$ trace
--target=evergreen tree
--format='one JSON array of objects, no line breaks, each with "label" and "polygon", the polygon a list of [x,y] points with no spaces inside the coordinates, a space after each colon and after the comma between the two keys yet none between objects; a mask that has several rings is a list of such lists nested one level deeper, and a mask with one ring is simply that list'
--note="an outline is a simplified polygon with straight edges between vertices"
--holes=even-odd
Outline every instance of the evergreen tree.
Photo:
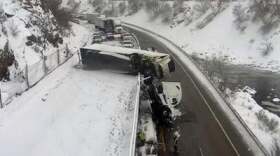
[{"label": "evergreen tree", "polygon": [[9,80],[9,74],[8,67],[11,66],[14,62],[15,58],[14,57],[13,51],[9,48],[9,42],[7,41],[5,45],[3,51],[1,48],[0,51],[0,80],[6,79],[4,80]]}]

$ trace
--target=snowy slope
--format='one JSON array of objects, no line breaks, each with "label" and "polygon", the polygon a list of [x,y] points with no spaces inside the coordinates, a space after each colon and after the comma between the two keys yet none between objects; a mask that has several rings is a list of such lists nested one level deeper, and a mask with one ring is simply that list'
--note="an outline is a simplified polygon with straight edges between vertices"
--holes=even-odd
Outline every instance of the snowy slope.
[{"label": "snowy slope", "polygon": [[[20,94],[27,89],[26,80],[27,82],[26,75],[28,75],[29,83],[31,86],[38,81],[44,76],[44,72],[42,56],[35,46],[26,46],[27,38],[32,34],[36,36],[41,36],[41,32],[36,25],[30,25],[29,28],[26,24],[30,24],[30,19],[39,15],[34,15],[30,12],[23,8],[23,5],[18,1],[2,0],[0,3],[0,13],[2,8],[2,10],[7,13],[13,14],[14,16],[6,19],[6,20],[0,28],[7,28],[7,36],[0,30],[0,48],[1,50],[8,39],[9,45],[11,50],[13,50],[18,65],[17,67],[14,65],[10,67],[10,75],[11,81],[5,82],[0,82],[0,87],[2,96],[2,100],[4,104],[9,103],[16,94]],[[66,55],[65,50],[66,52],[67,47],[70,53],[74,53],[81,47],[88,43],[91,43],[91,35],[94,30],[93,26],[88,24],[82,24],[71,23],[70,31],[66,30],[67,35],[61,36],[63,39],[63,44],[60,44],[56,47],[49,43],[46,46],[46,50],[43,51],[44,55],[46,58],[46,65],[48,69],[48,72],[52,70],[58,66],[58,59],[60,63],[65,61],[70,55]],[[38,11],[43,13],[39,6],[34,6],[34,10]],[[17,35],[12,35],[12,27],[17,31]],[[26,66],[28,66],[28,74],[26,72]],[[59,59],[57,58],[59,55]]]},{"label": "snowy slope", "polygon": [[[277,145],[277,141],[279,147],[280,143],[280,118],[276,115],[264,109],[256,103],[254,99],[253,100],[252,95],[247,92],[238,91],[240,92],[233,93],[233,95],[228,98],[233,107],[247,124],[252,131],[259,139],[262,143],[269,151],[273,152]],[[268,123],[265,122],[270,122],[273,121],[277,122],[274,129],[268,127]],[[265,117],[266,116],[268,120],[258,117],[258,115],[261,111]]]},{"label": "snowy slope", "polygon": [[[137,13],[131,16],[123,17],[123,20],[129,23],[135,24],[156,32],[170,39],[182,47],[187,53],[192,54],[196,53],[199,56],[203,58],[210,57],[214,55],[225,55],[231,57],[234,64],[252,64],[256,66],[274,71],[280,71],[280,53],[278,53],[280,45],[276,43],[280,42],[280,36],[277,29],[273,30],[271,33],[264,35],[260,32],[260,26],[255,23],[250,23],[244,33],[242,33],[236,29],[234,22],[235,18],[232,12],[235,5],[240,4],[233,2],[221,13],[216,16],[213,21],[212,21],[202,29],[197,29],[197,26],[209,12],[197,19],[194,19],[190,24],[186,25],[184,22],[174,26],[162,23],[160,17],[152,21],[145,10],[141,10]],[[269,56],[262,56],[260,49],[262,48],[262,44],[267,41],[271,41],[275,50]],[[192,6],[194,2],[186,2],[186,5]],[[175,21],[184,18],[179,16]]]},{"label": "snowy slope", "polygon": [[36,86],[15,99],[9,106],[4,109],[0,110],[0,155],[19,156],[51,156],[59,156],[116,155],[127,155],[132,126],[134,101],[135,101],[135,92],[137,80],[135,76],[123,75],[100,70],[96,71],[79,69],[74,67],[78,62],[77,55],[65,64],[49,75]]}]

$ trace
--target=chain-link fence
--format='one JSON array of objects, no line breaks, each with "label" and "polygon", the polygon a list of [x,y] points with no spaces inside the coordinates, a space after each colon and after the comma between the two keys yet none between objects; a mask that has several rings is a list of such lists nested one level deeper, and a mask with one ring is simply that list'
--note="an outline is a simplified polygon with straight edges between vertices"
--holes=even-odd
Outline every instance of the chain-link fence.
[{"label": "chain-link fence", "polygon": [[18,76],[19,78],[20,79],[15,82],[6,82],[1,84],[0,89],[0,107],[3,108],[4,106],[9,104],[15,96],[21,95],[22,93],[35,85],[47,75],[53,71],[68,60],[73,56],[73,53],[57,50],[57,51],[46,56],[42,59],[35,63],[31,65],[26,65],[24,69],[17,73],[22,73]]}]

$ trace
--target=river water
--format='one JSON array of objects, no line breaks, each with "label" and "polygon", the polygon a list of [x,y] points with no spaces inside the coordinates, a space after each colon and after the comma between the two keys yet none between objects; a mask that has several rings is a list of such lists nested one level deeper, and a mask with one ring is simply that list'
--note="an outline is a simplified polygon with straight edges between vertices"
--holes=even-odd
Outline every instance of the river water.
[{"label": "river water", "polygon": [[[250,65],[239,65],[231,64],[227,63],[222,65],[222,70],[226,76],[227,80],[227,87],[231,89],[232,90],[245,88],[243,87],[248,86],[256,91],[256,93],[253,97],[258,104],[265,108],[268,108],[262,104],[266,101],[272,102],[270,104],[275,105],[273,106],[279,107],[279,111],[277,112],[273,111],[273,113],[278,114],[276,115],[280,116],[280,102],[273,102],[273,98],[274,99],[280,98],[280,73],[274,72],[267,70],[259,69]],[[200,65],[202,69],[206,61],[200,59],[195,58],[195,62]],[[212,70],[217,70],[215,69],[209,69]]]}]

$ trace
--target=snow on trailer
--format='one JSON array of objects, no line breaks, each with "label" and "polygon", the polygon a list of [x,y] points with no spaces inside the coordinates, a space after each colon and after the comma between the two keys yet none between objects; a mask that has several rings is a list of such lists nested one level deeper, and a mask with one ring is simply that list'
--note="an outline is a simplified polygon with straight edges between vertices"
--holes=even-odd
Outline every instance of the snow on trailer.
[{"label": "snow on trailer", "polygon": [[133,118],[136,110],[135,105],[138,93],[137,80],[136,76],[114,73],[102,70],[89,70],[79,69],[74,67],[78,62],[78,57],[74,56],[73,58],[49,75],[43,80],[27,92],[13,100],[12,104],[8,107],[2,110],[0,114],[0,155],[3,156],[65,156],[78,156],[96,155],[100,156],[107,155],[129,155],[130,145],[133,135],[132,131],[134,124]]},{"label": "snow on trailer", "polygon": [[91,52],[96,52],[113,53],[122,55],[126,55],[128,56],[136,53],[138,54],[142,54],[151,57],[164,57],[169,56],[168,54],[153,52],[150,51],[137,49],[129,48],[120,47],[112,46],[104,44],[95,44],[81,48],[83,50],[91,50]]}]

